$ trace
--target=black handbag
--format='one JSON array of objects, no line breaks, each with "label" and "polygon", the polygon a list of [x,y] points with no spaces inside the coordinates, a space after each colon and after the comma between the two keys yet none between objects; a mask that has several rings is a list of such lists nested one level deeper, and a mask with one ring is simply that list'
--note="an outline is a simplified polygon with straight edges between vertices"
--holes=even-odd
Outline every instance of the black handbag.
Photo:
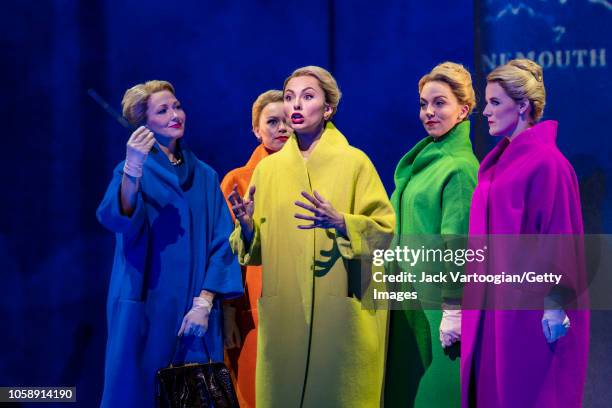
[{"label": "black handbag", "polygon": [[236,394],[231,381],[230,372],[223,362],[212,362],[204,338],[201,339],[206,353],[209,357],[209,363],[191,363],[175,365],[181,339],[179,337],[173,360],[169,367],[158,370],[156,374],[156,407],[163,408],[234,408],[239,407]]}]

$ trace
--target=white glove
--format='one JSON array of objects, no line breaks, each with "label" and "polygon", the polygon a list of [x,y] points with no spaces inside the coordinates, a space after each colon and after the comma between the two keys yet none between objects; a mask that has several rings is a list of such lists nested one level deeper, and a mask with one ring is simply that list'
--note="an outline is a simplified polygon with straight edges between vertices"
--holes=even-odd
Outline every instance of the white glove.
[{"label": "white glove", "polygon": [[241,343],[241,339],[240,332],[238,326],[236,322],[236,308],[228,305],[223,305],[224,327],[224,344],[226,349],[236,348],[240,347]]},{"label": "white glove", "polygon": [[142,177],[142,168],[145,160],[156,140],[153,133],[148,128],[141,126],[133,132],[127,143],[126,156],[124,167],[124,173],[134,177]]},{"label": "white glove", "polygon": [[450,347],[454,343],[460,340],[461,334],[461,309],[450,309],[442,308],[442,317],[440,325],[440,340],[443,348]]},{"label": "white glove", "polygon": [[565,335],[570,326],[570,320],[564,310],[560,309],[546,309],[543,314],[542,321],[542,326],[544,335],[548,343],[552,343]]},{"label": "white glove", "polygon": [[178,336],[187,335],[194,335],[202,338],[207,330],[209,316],[213,305],[211,301],[202,297],[194,297],[192,307],[188,313],[185,316],[182,322],[181,328],[179,329]]}]

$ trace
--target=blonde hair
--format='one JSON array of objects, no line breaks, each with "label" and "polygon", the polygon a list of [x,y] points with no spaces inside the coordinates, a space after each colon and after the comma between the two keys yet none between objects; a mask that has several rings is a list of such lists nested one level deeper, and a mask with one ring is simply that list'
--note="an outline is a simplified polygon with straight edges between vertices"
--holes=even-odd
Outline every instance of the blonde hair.
[{"label": "blonde hair", "polygon": [[332,108],[332,112],[328,119],[331,119],[337,111],[337,110],[342,94],[333,76],[326,69],[316,66],[306,66],[295,70],[285,81],[283,87],[283,92],[284,92],[289,81],[293,78],[303,76],[311,76],[317,79],[325,95],[325,100]]},{"label": "blonde hair", "polygon": [[261,113],[266,106],[271,103],[283,102],[283,92],[280,90],[269,90],[259,95],[253,104],[252,109],[252,128],[255,129],[259,127],[259,122]]},{"label": "blonde hair", "polygon": [[123,116],[134,126],[140,125],[146,121],[147,104],[150,96],[154,93],[166,90],[175,95],[175,90],[172,84],[169,82],[161,80],[152,80],[144,83],[138,84],[128,89],[125,93],[122,100],[122,108]]},{"label": "blonde hair", "polygon": [[437,81],[445,83],[450,87],[452,92],[457,99],[460,105],[467,105],[469,109],[466,118],[470,115],[476,105],[476,98],[472,83],[471,75],[463,65],[447,61],[437,65],[427,74],[420,79],[418,85],[419,93],[421,93],[424,86],[427,82]]},{"label": "blonde hair", "polygon": [[531,111],[530,115],[533,122],[539,121],[543,114],[546,98],[546,94],[543,79],[543,71],[541,66],[532,60],[526,59],[514,59],[503,65],[498,67],[487,76],[487,81],[498,83],[511,98],[518,102],[525,99],[529,101],[531,107]]}]

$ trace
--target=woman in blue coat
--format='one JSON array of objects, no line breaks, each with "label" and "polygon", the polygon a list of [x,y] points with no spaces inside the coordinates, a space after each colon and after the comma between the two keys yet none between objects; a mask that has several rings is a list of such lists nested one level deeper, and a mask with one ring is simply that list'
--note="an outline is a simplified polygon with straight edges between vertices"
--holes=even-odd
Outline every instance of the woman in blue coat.
[{"label": "woman in blue coat", "polygon": [[[155,372],[171,363],[177,344],[177,335],[184,335],[180,341],[185,361],[223,361],[223,342],[221,328],[221,300],[242,294],[240,269],[229,247],[228,237],[233,228],[228,209],[220,189],[217,174],[209,166],[202,162],[181,142],[184,132],[186,116],[171,84],[165,81],[149,81],[126,90],[122,103],[123,115],[135,126],[141,125],[132,134],[127,144],[126,160],[118,165],[97,213],[98,221],[117,235],[107,307],[108,329],[104,390],[101,407],[153,407]],[[206,355],[203,340],[210,355]]]}]

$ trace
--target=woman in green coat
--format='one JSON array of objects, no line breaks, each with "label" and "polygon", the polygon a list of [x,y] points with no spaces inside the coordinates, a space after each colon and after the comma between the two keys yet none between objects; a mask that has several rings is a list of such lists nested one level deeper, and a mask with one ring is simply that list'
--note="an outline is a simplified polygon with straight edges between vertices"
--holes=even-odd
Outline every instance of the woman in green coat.
[{"label": "woman in green coat", "polygon": [[[414,247],[417,242],[419,247],[434,240],[443,239],[456,234],[467,234],[471,197],[477,181],[478,162],[473,153],[470,137],[470,123],[467,118],[476,104],[470,73],[460,64],[445,62],[437,66],[419,81],[420,107],[420,118],[428,135],[414,146],[400,161],[395,172],[395,190],[391,198],[396,214],[397,244]],[[450,283],[438,285],[420,283],[414,285],[421,307],[410,310],[395,310],[391,312],[388,342],[385,400],[385,407],[460,407],[460,390],[458,344],[460,337],[460,310],[461,288]],[[408,271],[408,265],[400,265],[401,271]]]}]

